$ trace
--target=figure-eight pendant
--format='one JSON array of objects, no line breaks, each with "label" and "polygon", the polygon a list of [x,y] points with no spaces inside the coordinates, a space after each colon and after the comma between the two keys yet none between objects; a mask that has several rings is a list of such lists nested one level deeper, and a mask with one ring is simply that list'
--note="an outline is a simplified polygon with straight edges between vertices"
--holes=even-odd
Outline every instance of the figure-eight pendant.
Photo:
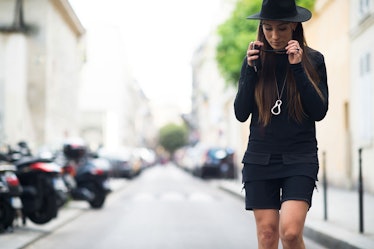
[{"label": "figure-eight pendant", "polygon": [[274,115],[279,115],[281,112],[281,107],[282,103],[281,99],[283,94],[284,89],[287,78],[288,72],[287,72],[284,79],[283,85],[281,91],[281,93],[279,93],[278,87],[278,83],[275,76],[275,81],[277,93],[278,98],[275,103],[273,107],[271,109],[271,113]]},{"label": "figure-eight pendant", "polygon": [[279,115],[281,112],[281,106],[282,102],[279,98],[275,103],[271,110],[271,113],[274,115]]}]

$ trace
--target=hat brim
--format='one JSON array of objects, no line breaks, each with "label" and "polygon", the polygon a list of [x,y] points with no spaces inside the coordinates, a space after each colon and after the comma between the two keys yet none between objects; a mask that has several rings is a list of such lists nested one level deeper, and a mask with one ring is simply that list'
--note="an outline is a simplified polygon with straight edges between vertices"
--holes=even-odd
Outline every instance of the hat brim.
[{"label": "hat brim", "polygon": [[312,18],[312,13],[307,9],[296,5],[297,15],[292,17],[278,18],[274,18],[261,16],[261,12],[248,16],[246,19],[266,20],[284,21],[295,22],[303,22],[307,21]]}]

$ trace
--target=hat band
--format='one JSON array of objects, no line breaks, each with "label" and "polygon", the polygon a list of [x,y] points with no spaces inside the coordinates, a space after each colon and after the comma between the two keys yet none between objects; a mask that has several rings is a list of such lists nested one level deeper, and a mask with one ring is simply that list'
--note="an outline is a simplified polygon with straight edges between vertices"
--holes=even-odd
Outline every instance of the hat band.
[{"label": "hat band", "polygon": [[260,15],[262,18],[267,19],[274,19],[272,20],[280,19],[284,19],[297,16],[298,14],[296,10],[295,10],[291,12],[283,12],[283,11],[267,13],[263,11]]}]

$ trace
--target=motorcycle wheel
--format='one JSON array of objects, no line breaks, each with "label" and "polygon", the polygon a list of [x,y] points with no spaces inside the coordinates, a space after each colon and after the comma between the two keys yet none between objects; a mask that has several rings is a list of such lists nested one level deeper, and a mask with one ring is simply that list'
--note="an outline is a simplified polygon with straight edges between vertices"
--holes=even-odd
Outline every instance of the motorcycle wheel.
[{"label": "motorcycle wheel", "polygon": [[50,196],[44,196],[42,205],[41,205],[40,209],[34,212],[26,214],[27,217],[33,222],[37,224],[44,224],[48,222],[57,216],[57,210],[58,210],[56,197],[54,195]]},{"label": "motorcycle wheel", "polygon": [[94,185],[90,185],[89,187],[88,185],[88,189],[93,192],[95,196],[93,200],[91,201],[89,201],[91,208],[97,209],[102,208],[106,199],[106,192],[98,187]]},{"label": "motorcycle wheel", "polygon": [[13,223],[13,222],[15,215],[15,211],[7,201],[1,200],[0,201],[0,228],[4,230],[11,226]]}]

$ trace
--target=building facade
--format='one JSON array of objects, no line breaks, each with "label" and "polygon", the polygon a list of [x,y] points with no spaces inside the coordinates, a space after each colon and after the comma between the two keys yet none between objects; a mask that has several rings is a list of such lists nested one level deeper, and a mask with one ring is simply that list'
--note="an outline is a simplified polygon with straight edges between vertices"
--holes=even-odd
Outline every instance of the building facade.
[{"label": "building facade", "polygon": [[77,107],[80,70],[83,64],[83,50],[81,42],[81,38],[85,31],[79,20],[70,6],[67,0],[34,0],[30,1],[10,0],[2,0],[0,4],[0,16],[4,18],[0,20],[0,74],[1,126],[1,138],[2,142],[13,144],[21,140],[26,140],[36,147],[46,144],[50,145],[60,142],[65,136],[78,134],[78,121],[79,115]]},{"label": "building facade", "polygon": [[[321,121],[316,123],[320,163],[321,167],[326,167],[327,178],[331,184],[341,186],[349,187],[353,184],[352,165],[350,115],[350,98],[349,94],[350,82],[350,68],[349,64],[350,56],[349,52],[350,45],[348,33],[349,33],[349,0],[317,0],[315,6],[312,19],[304,24],[306,39],[309,46],[321,52],[325,58],[329,90],[329,109],[326,117]],[[343,54],[342,51],[348,51]]]},{"label": "building facade", "polygon": [[317,0],[312,20],[304,24],[308,44],[324,54],[327,68],[330,97],[329,110],[325,119],[317,124],[317,135],[319,143],[320,158],[321,166],[326,168],[326,175],[330,184],[346,188],[357,188],[359,180],[359,150],[362,149],[361,165],[364,178],[365,191],[374,192],[374,170],[371,166],[374,161],[373,137],[374,131],[374,91],[373,87],[374,81],[372,68],[373,62],[372,55],[374,51],[370,45],[374,40],[373,4],[371,0]]},{"label": "building facade", "polygon": [[147,100],[137,82],[132,78],[125,60],[126,56],[122,52],[124,44],[118,30],[112,25],[98,25],[89,30],[83,27],[77,13],[71,6],[68,0],[1,0],[0,6],[0,142],[14,144],[21,140],[26,140],[34,148],[45,146],[58,150],[67,137],[82,137],[93,148],[100,146],[130,146],[134,147],[154,145],[155,132]]},{"label": "building facade", "polygon": [[359,150],[362,149],[362,172],[364,180],[364,187],[374,193],[374,169],[372,166],[374,163],[374,66],[374,48],[372,45],[374,42],[374,2],[371,0],[351,0],[349,7],[350,11],[349,15],[350,19],[349,27],[350,49],[350,62],[349,66],[351,70],[350,81],[351,115],[350,119],[352,130],[352,156],[353,154],[352,169],[354,177],[356,179],[359,171]]},{"label": "building facade", "polygon": [[95,148],[103,146],[109,150],[115,150],[119,147],[154,147],[155,128],[148,100],[144,94],[137,81],[133,78],[127,58],[124,49],[126,42],[123,38],[119,27],[103,20],[90,19],[87,23],[85,40],[86,46],[86,60],[82,70],[81,87],[79,94],[79,106],[81,118],[79,123],[80,135],[89,143],[90,147]]},{"label": "building facade", "polygon": [[[188,122],[192,130],[191,137],[192,142],[198,142],[204,147],[210,147],[219,146],[232,148],[235,152],[235,159],[238,173],[241,169],[241,159],[248,135],[248,126],[244,128],[242,124],[236,121],[234,113],[233,105],[236,92],[235,88],[227,84],[218,70],[218,66],[216,60],[216,49],[219,39],[214,29],[196,50],[193,56],[192,61],[193,84],[192,89],[192,102],[191,114],[189,115]],[[236,1],[224,0],[221,3],[221,16],[218,18],[217,23],[222,22],[229,15]]]}]

